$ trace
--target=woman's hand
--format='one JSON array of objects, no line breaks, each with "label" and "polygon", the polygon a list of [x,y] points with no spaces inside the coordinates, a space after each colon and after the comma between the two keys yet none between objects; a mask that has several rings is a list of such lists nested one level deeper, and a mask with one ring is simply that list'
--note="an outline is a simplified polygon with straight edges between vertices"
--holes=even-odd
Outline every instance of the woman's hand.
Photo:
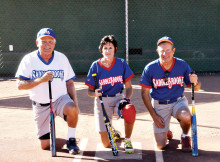
[{"label": "woman's hand", "polygon": [[103,96],[102,95],[102,89],[100,87],[99,89],[95,89],[95,97]]}]

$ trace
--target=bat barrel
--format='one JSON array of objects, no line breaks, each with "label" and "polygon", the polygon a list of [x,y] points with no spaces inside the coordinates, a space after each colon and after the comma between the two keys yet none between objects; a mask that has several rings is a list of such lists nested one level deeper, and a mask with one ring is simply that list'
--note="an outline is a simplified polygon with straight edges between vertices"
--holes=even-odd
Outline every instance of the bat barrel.
[{"label": "bat barrel", "polygon": [[56,156],[56,152],[55,139],[56,138],[55,135],[55,124],[54,117],[53,113],[50,113],[50,120],[51,134],[51,147],[52,157],[55,157]]},{"label": "bat barrel", "polygon": [[55,135],[55,124],[53,111],[52,96],[51,85],[51,81],[48,81],[49,88],[49,92],[50,106],[50,128],[51,138],[50,143],[51,141],[51,147],[52,157],[56,157],[56,153],[55,138],[56,138]]},{"label": "bat barrel", "polygon": [[196,115],[194,114],[192,114],[192,123],[191,127],[192,131],[191,129],[192,133],[192,156],[198,156],[198,149],[197,134],[197,128],[196,119]]},{"label": "bat barrel", "polygon": [[198,149],[193,151],[192,152],[192,156],[198,156]]},{"label": "bat barrel", "polygon": [[[191,124],[192,140],[192,156],[198,156],[198,148],[197,133],[197,129],[196,116],[195,107],[194,92],[194,83],[192,83],[192,115]],[[194,70],[191,74],[195,74]]]}]

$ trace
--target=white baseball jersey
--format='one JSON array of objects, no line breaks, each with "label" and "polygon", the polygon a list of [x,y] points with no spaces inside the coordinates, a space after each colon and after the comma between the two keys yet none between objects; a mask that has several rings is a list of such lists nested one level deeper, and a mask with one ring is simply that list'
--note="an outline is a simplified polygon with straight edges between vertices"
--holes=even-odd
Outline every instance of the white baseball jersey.
[{"label": "white baseball jersey", "polygon": [[[15,76],[16,78],[20,78],[26,80],[30,80],[41,77],[44,73],[48,71],[52,71],[53,73],[53,79],[51,83],[52,95],[52,100],[53,102],[57,100],[60,96],[67,94],[67,91],[66,82],[72,79],[75,79],[75,74],[69,62],[67,57],[63,54],[57,51],[54,51],[52,57],[47,64],[41,57],[38,51],[37,50],[35,51],[30,53],[24,56],[18,68],[17,72]],[[33,88],[29,90],[30,94],[30,99],[39,103],[49,103],[49,91],[48,82],[44,82]]]}]

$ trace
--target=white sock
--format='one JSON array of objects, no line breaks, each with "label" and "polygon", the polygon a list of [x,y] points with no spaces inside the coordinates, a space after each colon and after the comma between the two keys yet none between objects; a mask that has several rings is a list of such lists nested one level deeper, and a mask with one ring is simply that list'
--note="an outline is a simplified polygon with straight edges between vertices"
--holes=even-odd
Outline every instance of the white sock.
[{"label": "white sock", "polygon": [[190,136],[187,134],[182,133],[181,137],[182,136],[184,139],[186,136]]},{"label": "white sock", "polygon": [[75,138],[75,134],[76,128],[68,127],[68,133],[67,140],[69,140],[69,138]]},{"label": "white sock", "polygon": [[130,141],[130,138],[126,138],[124,139]]}]

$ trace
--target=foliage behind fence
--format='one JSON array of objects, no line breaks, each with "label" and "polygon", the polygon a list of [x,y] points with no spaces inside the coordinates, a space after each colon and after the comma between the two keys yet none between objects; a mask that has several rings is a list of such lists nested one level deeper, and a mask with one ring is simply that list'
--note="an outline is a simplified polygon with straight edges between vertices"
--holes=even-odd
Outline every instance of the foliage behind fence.
[{"label": "foliage behind fence", "polygon": [[[98,46],[101,39],[104,35],[114,34],[118,42],[119,48],[116,57],[126,58],[125,36],[125,0],[74,0],[76,1],[65,0],[61,1],[57,0],[37,0],[0,0],[0,76],[14,76],[19,63],[23,56],[32,51],[37,49],[35,42],[37,33],[41,28],[46,27],[54,29],[57,37],[57,44],[55,49],[66,54],[70,61],[73,68],[76,73],[87,73],[92,62],[102,56],[98,50]],[[142,72],[146,64],[158,57],[156,50],[156,41],[161,37],[165,35],[172,37],[174,39],[176,50],[175,56],[183,59],[187,61],[193,69],[199,72],[215,72],[220,71],[220,49],[219,45],[220,41],[219,23],[220,11],[220,1],[216,0],[205,1],[205,0],[196,1],[164,0],[155,1],[151,0],[128,0],[128,20],[129,64],[133,71],[138,74]],[[13,45],[13,51],[9,51],[9,45]]]}]

